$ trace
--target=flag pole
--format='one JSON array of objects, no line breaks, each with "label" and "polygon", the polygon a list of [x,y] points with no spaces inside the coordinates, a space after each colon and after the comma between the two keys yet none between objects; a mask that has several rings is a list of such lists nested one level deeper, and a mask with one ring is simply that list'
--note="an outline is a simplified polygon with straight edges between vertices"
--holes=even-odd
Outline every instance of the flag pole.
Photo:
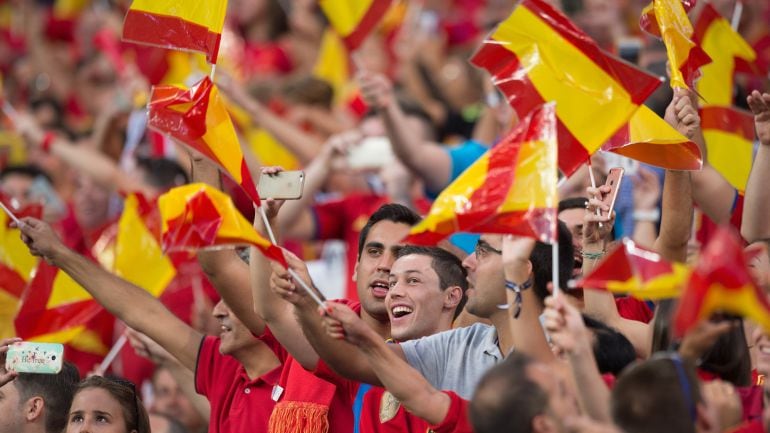
[{"label": "flag pole", "polygon": [[[291,276],[311,297],[321,308],[326,308],[325,300],[298,275],[294,270],[289,267],[287,270]],[[269,239],[274,245],[278,245],[273,231],[266,214],[263,206],[259,206],[259,211],[267,232]]]},{"label": "flag pole", "polygon": [[210,75],[210,79],[213,83],[214,80],[214,77],[216,70],[217,65],[214,63],[211,68]]},{"label": "flag pole", "polygon": [[735,6],[731,24],[733,30],[737,31],[739,26],[742,15],[743,9],[743,2],[740,0],[738,0]]},{"label": "flag pole", "polygon": [[99,366],[96,371],[98,375],[103,376],[107,369],[108,369],[128,340],[125,331],[115,343],[112,347],[109,352]]},{"label": "flag pole", "polygon": [[[559,242],[558,237],[552,246],[552,274],[553,292],[553,296],[556,297],[560,295],[559,267]],[[557,232],[557,238],[558,236],[558,230]]]},{"label": "flag pole", "polygon": [[[587,164],[588,166],[589,175],[592,188],[596,189],[597,188],[594,173],[592,168],[592,164],[590,158],[589,159]],[[601,216],[601,212],[599,208],[596,209],[596,214],[597,216]],[[602,229],[603,225],[600,221],[597,225]]]},{"label": "flag pole", "polygon": [[19,220],[17,216],[0,200],[0,206],[3,210],[12,220],[17,226],[17,227],[21,228],[24,224],[21,220]]}]

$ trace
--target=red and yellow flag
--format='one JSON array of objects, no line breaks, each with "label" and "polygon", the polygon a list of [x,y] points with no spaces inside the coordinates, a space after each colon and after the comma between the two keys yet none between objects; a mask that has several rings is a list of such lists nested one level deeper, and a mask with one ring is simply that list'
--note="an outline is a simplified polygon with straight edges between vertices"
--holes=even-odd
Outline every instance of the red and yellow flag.
[{"label": "red and yellow flag", "polygon": [[733,106],[734,78],[737,71],[754,75],[761,75],[761,70],[755,62],[757,58],[756,51],[731,26],[729,22],[719,14],[711,4],[707,3],[704,7],[695,25],[694,39],[712,59],[712,63],[701,67],[702,75],[696,84],[697,92],[708,105]]},{"label": "red and yellow flag", "polygon": [[53,16],[58,19],[72,19],[77,17],[84,9],[90,5],[91,0],[55,0],[53,7]]},{"label": "red and yellow flag", "polygon": [[[667,50],[668,61],[671,66],[670,81],[671,87],[692,88],[695,79],[700,76],[700,68],[711,62],[711,58],[706,54],[700,46],[693,41],[694,29],[687,15],[687,11],[681,0],[655,0],[643,10],[641,26],[650,30],[651,33],[662,38]],[[655,20],[646,25],[644,18],[649,16],[650,8],[654,12]]]},{"label": "red and yellow flag", "polygon": [[484,43],[471,61],[489,72],[494,82],[503,93],[520,118],[524,118],[534,108],[548,101],[557,101],[556,109],[559,151],[559,167],[568,177],[611,137],[632,115],[644,101],[660,84],[660,80],[604,52],[566,17],[542,0],[524,0]]},{"label": "red and yellow flag", "polygon": [[[644,31],[660,38],[661,36],[661,31],[655,13],[653,3],[649,3],[643,10],[641,15],[639,24],[641,29]],[[681,0],[681,4],[687,14],[696,6],[697,2],[696,0]]]},{"label": "red and yellow flag", "polygon": [[281,249],[259,235],[253,227],[235,208],[230,197],[222,192],[202,183],[196,183],[175,188],[164,194],[158,200],[162,220],[161,237],[164,251],[190,250],[229,245],[253,245],[269,258],[277,261],[286,266],[286,262]]},{"label": "red and yellow flag", "polygon": [[556,188],[557,172],[556,118],[554,104],[548,104],[537,108],[526,118],[504,139],[475,162],[439,195],[425,218],[413,228],[405,242],[417,244],[434,244],[454,232],[489,233],[508,233],[534,237],[544,242],[554,242],[556,238],[556,211],[558,200]]},{"label": "red and yellow flag", "polygon": [[733,108],[716,106],[706,106],[700,109],[701,125],[706,143],[709,163],[737,190],[742,194],[745,190],[753,162],[753,143],[755,138],[754,119],[751,113]]},{"label": "red and yellow flag", "polygon": [[585,277],[577,282],[576,286],[588,289],[598,289],[605,290],[615,293],[628,294],[638,299],[645,300],[655,300],[675,298],[681,294],[686,283],[689,272],[686,266],[678,263],[670,263],[654,252],[636,245],[632,240],[626,238],[618,245]]},{"label": "red and yellow flag", "polygon": [[21,241],[19,229],[9,227],[11,220],[4,212],[0,212],[0,338],[9,338],[16,335],[13,322],[18,308],[20,299],[37,265],[38,260],[30,254],[25,244]]},{"label": "red and yellow flag", "polygon": [[259,195],[244,158],[236,132],[224,103],[215,85],[206,77],[189,89],[172,86],[153,86],[149,109],[149,126],[154,129],[186,144],[204,155],[219,165],[240,185],[255,204],[260,205]]},{"label": "red and yellow flag", "polygon": [[714,313],[721,312],[738,315],[750,320],[761,326],[766,332],[770,332],[770,304],[765,293],[757,285],[751,277],[741,243],[733,232],[728,228],[720,226],[701,253],[699,261],[692,273],[684,293],[681,298],[673,320],[675,335],[682,336],[699,321],[707,319]]},{"label": "red and yellow flag", "polygon": [[126,41],[172,49],[201,52],[206,54],[207,60],[212,64],[216,63],[222,34],[227,6],[227,0],[134,0],[125,18],[122,37]]},{"label": "red and yellow flag", "polygon": [[633,115],[627,125],[623,126],[601,149],[605,151],[609,151],[652,165],[671,170],[700,170],[702,166],[702,157],[699,147],[680,133],[673,127],[646,106],[642,105]]},{"label": "red and yellow flag", "polygon": [[319,0],[319,4],[331,25],[342,38],[348,50],[353,51],[357,49],[370,33],[385,16],[393,0]]}]

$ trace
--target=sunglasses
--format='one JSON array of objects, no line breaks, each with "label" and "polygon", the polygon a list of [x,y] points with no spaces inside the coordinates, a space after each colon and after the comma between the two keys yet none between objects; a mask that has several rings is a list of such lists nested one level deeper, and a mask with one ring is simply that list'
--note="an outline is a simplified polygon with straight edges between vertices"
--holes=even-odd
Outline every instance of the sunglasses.
[{"label": "sunglasses", "polygon": [[135,384],[127,380],[110,376],[112,377],[106,377],[104,378],[113,383],[127,388],[131,391],[133,403],[133,422],[130,424],[133,424],[132,428],[137,430],[138,426],[139,418],[138,396],[136,390]]}]

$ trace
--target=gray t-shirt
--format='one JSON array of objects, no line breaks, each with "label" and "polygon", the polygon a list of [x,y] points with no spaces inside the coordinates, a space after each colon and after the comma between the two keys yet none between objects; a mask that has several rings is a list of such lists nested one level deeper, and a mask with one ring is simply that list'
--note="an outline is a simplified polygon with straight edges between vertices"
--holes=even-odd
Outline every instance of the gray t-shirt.
[{"label": "gray t-shirt", "polygon": [[399,343],[409,364],[416,369],[436,388],[440,390],[451,390],[466,400],[470,400],[476,387],[486,371],[499,362],[504,358],[498,347],[496,330],[493,326],[477,323],[468,327],[460,328],[442,332],[415,340]]}]

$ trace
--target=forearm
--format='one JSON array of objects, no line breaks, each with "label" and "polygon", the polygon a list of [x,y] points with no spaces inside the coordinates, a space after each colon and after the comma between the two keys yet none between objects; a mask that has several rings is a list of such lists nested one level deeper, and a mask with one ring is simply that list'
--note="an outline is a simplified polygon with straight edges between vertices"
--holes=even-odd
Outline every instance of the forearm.
[{"label": "forearm", "polygon": [[118,167],[116,163],[96,149],[85,146],[77,146],[63,139],[55,139],[51,145],[51,153],[61,159],[72,168],[91,177],[96,182],[106,188],[126,192],[134,192],[138,191],[146,194],[150,191],[145,185],[138,181],[134,180]]},{"label": "forearm", "polygon": [[[568,355],[569,364],[576,384],[581,405],[588,415],[594,420],[611,422],[610,407],[610,393],[608,388],[602,378],[595,359],[591,346],[588,344],[581,344],[580,347]],[[589,342],[591,338],[586,338],[585,343]]]},{"label": "forearm", "polygon": [[365,355],[356,347],[344,341],[331,338],[326,332],[322,323],[321,317],[312,304],[296,305],[295,310],[305,336],[319,357],[334,371],[341,376],[349,379],[374,385],[382,386],[374,370],[370,365]]},{"label": "forearm", "polygon": [[185,324],[165,308],[160,301],[142,289],[110,273],[95,263],[71,250],[65,248],[53,258],[53,263],[89,292],[97,302],[131,328],[145,334],[162,346],[181,362],[187,368],[194,370],[197,356],[197,349],[203,336]]},{"label": "forearm", "polygon": [[207,424],[210,419],[210,412],[211,414],[210,404],[207,398],[197,393],[195,389],[195,378],[194,371],[186,368],[174,360],[164,364],[179,386],[184,394]]},{"label": "forearm", "polygon": [[[490,144],[495,142],[499,134],[497,114],[494,108],[487,106],[478,120],[473,131],[473,139],[478,142]],[[504,100],[498,103],[506,103]]]},{"label": "forearm", "polygon": [[406,116],[394,100],[382,111],[387,133],[392,145],[393,151],[401,162],[413,173],[421,177],[428,189],[434,191],[440,191],[449,183],[451,172],[451,161],[445,151],[433,143],[426,143],[420,134],[406,128]]},{"label": "forearm", "polygon": [[693,193],[693,199],[702,212],[717,224],[727,224],[731,217],[733,204],[736,195],[736,191],[731,185],[713,166],[704,164],[703,169],[692,173]]},{"label": "forearm", "polygon": [[634,242],[637,244],[647,248],[652,248],[657,236],[657,231],[654,222],[645,220],[646,221],[635,221],[634,227],[633,238]]},{"label": "forearm", "polygon": [[411,413],[433,425],[441,423],[445,419],[450,408],[451,402],[449,396],[435,389],[421,374],[402,359],[384,342],[375,334],[370,342],[361,346],[361,350],[365,355],[371,367],[376,373],[383,386]]},{"label": "forearm", "polygon": [[660,233],[655,243],[655,250],[667,260],[681,262],[685,262],[687,255],[687,245],[690,239],[693,214],[691,177],[690,172],[666,170],[663,192]]},{"label": "forearm", "polygon": [[[613,294],[607,291],[601,290],[592,290],[589,288],[584,288],[584,313],[592,316],[599,320],[608,324],[617,322],[620,318]],[[584,240],[583,250],[584,256],[582,270],[582,275],[586,276],[590,274],[598,263],[604,257],[593,258],[587,255],[596,254],[604,254],[606,247],[604,242],[591,243]]]},{"label": "forearm", "polygon": [[741,228],[741,233],[745,240],[752,243],[757,240],[770,238],[770,225],[767,220],[767,216],[770,215],[770,189],[766,186],[770,185],[770,145],[766,144],[761,144],[757,151],[745,191],[744,206]]},{"label": "forearm", "polygon": [[[553,361],[554,357],[541,326],[539,318],[542,311],[542,306],[534,291],[534,287],[521,291],[522,303],[518,317],[513,318],[511,328],[514,346],[517,352],[525,353],[540,361],[547,363]],[[506,266],[505,275],[506,280],[522,285],[529,277],[526,266],[527,260],[522,260],[520,266]],[[515,298],[515,292],[506,289],[509,300]],[[514,302],[512,308],[517,308]]]}]

